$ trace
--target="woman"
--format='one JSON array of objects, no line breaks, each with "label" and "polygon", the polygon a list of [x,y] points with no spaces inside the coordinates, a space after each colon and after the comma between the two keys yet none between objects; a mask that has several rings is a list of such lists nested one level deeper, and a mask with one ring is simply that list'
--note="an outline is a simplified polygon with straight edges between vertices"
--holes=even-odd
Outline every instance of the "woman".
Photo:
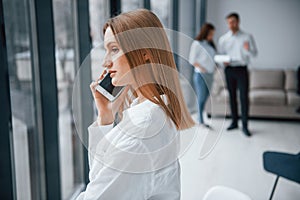
[{"label": "woman", "polygon": [[215,29],[213,25],[209,23],[205,23],[202,27],[198,35],[193,42],[190,49],[189,61],[194,67],[194,75],[193,79],[196,92],[198,99],[199,114],[198,121],[199,119],[199,124],[204,126],[210,128],[210,126],[204,123],[203,114],[204,109],[206,101],[209,95],[209,92],[211,88],[213,80],[213,74],[215,66],[213,59],[216,53],[216,48],[214,44],[213,40]]},{"label": "woman", "polygon": [[[143,9],[133,11],[121,14],[107,21],[103,30],[106,53],[103,65],[108,69],[101,75],[100,80],[108,72],[111,77],[113,86],[126,86],[125,90],[114,102],[110,102],[95,89],[97,81],[93,82],[90,86],[98,112],[98,118],[89,128],[89,161],[90,171],[89,176],[90,180],[85,192],[81,193],[77,199],[134,200],[149,199],[180,200],[180,166],[178,160],[178,130],[192,127],[194,123],[186,107],[181,90],[173,56],[166,34],[159,19],[150,11]],[[114,119],[117,110],[122,114],[122,120],[113,128]],[[131,97],[127,94],[133,94],[135,98],[129,106],[125,106]]]}]

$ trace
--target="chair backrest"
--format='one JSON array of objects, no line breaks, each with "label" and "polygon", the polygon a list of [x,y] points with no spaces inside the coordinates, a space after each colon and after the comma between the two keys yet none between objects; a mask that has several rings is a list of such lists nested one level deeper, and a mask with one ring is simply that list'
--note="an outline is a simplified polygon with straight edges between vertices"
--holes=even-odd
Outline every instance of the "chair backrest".
[{"label": "chair backrest", "polygon": [[251,200],[251,198],[247,195],[239,191],[232,188],[227,187],[223,186],[215,186],[211,188],[210,188],[203,198],[203,200]]}]

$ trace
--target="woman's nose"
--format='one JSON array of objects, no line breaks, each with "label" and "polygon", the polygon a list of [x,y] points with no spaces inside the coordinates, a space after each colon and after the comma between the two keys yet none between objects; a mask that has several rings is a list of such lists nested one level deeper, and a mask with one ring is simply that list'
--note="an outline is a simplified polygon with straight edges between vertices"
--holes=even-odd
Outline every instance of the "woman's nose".
[{"label": "woman's nose", "polygon": [[104,60],[102,66],[106,68],[111,68],[113,64],[114,63],[110,60]]}]

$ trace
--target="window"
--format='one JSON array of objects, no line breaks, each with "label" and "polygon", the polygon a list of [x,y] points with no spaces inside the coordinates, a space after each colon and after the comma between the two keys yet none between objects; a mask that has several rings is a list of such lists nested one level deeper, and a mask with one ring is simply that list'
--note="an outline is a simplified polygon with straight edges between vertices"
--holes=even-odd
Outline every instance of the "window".
[{"label": "window", "polygon": [[122,0],[121,2],[122,10],[121,8],[122,12],[126,12],[140,8],[144,7],[143,6],[143,0]]},{"label": "window", "polygon": [[91,35],[92,39],[93,49],[90,54],[91,62],[91,67],[92,75],[91,80],[97,80],[99,77],[101,73],[104,68],[102,67],[102,63],[104,56],[105,50],[103,44],[103,34],[102,32],[104,23],[105,23],[110,16],[109,1],[103,0],[89,0],[89,7],[90,23]]},{"label": "window", "polygon": [[74,20],[74,0],[53,0],[53,11],[55,35],[55,55],[57,87],[59,111],[59,157],[61,181],[61,191],[62,199],[69,199],[77,189],[79,189],[83,181],[83,161],[82,144],[76,133],[75,123],[73,118],[72,107],[72,94],[75,75],[75,49],[74,26],[73,28]]},{"label": "window", "polygon": [[6,34],[7,52],[9,75],[9,84],[11,104],[12,122],[12,131],[13,155],[10,157],[14,158],[15,172],[15,182],[17,199],[39,199],[42,185],[42,178],[40,173],[41,169],[41,163],[44,161],[41,153],[42,147],[39,141],[41,134],[38,130],[38,126],[36,123],[36,111],[35,106],[39,103],[34,94],[34,82],[31,50],[32,50],[30,34],[29,13],[28,4],[28,0],[3,0],[4,19]]},{"label": "window", "polygon": [[166,29],[170,27],[169,22],[170,24],[170,0],[163,0],[165,1],[157,0],[151,0],[151,8],[152,12],[154,12],[158,17]]}]

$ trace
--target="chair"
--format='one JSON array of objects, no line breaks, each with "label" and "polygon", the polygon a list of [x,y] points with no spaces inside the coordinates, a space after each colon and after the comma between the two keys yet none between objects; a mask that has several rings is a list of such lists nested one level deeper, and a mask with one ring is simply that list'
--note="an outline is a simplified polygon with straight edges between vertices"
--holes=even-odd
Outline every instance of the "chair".
[{"label": "chair", "polygon": [[268,151],[263,153],[263,161],[264,169],[269,172],[277,175],[276,179],[274,183],[273,187],[269,200],[271,200],[274,194],[279,178],[279,177],[283,177],[287,179],[295,182],[300,183],[300,151],[297,155],[292,154],[276,152],[268,152]]},{"label": "chair", "polygon": [[227,187],[223,186],[215,186],[211,188],[210,188],[203,198],[203,200],[251,200],[251,198],[247,195],[239,191],[232,188]]}]

